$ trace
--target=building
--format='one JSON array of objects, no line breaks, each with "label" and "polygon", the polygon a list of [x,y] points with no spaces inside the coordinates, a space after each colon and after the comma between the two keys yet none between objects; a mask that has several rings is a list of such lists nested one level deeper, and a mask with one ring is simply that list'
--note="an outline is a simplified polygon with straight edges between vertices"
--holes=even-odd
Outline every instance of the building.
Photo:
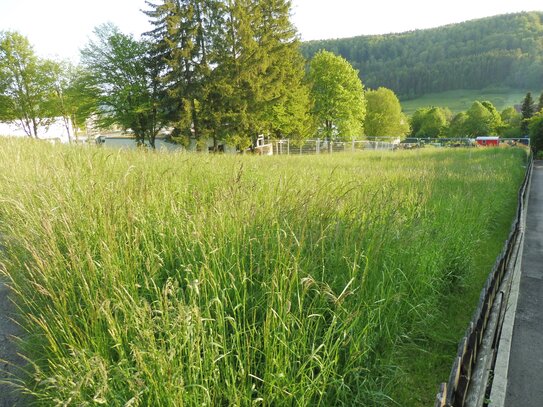
[{"label": "building", "polygon": [[479,146],[499,146],[500,142],[500,138],[497,136],[481,136],[476,138],[476,144]]}]

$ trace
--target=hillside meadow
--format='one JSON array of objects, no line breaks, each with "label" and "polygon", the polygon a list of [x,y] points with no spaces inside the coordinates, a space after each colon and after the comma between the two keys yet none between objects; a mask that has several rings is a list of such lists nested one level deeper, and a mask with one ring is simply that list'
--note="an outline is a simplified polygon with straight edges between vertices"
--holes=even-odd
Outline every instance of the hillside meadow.
[{"label": "hillside meadow", "polygon": [[[449,369],[457,343],[477,301],[477,294],[507,234],[516,206],[516,192],[524,175],[526,154],[522,149],[434,149],[400,152],[366,152],[320,156],[274,157],[167,154],[51,145],[3,138],[0,143],[0,244],[6,248],[0,255],[0,268],[10,282],[20,312],[19,321],[26,330],[21,349],[29,362],[22,386],[43,405],[174,406],[249,406],[414,405],[433,398],[441,374]],[[421,366],[415,378],[406,367],[411,356]],[[452,315],[456,318],[453,329],[435,328]],[[444,349],[432,345],[444,341]]]},{"label": "hillside meadow", "polygon": [[[445,107],[451,110],[455,114],[468,110],[476,100],[481,101],[490,101],[496,108],[500,112],[509,107],[521,104],[526,94],[530,90],[520,89],[496,88],[489,88],[481,90],[474,90],[466,89],[427,94],[420,97],[409,100],[404,100],[401,102],[403,110],[406,114],[411,115],[418,109],[433,106]],[[532,95],[538,95],[541,91],[531,91]]]}]

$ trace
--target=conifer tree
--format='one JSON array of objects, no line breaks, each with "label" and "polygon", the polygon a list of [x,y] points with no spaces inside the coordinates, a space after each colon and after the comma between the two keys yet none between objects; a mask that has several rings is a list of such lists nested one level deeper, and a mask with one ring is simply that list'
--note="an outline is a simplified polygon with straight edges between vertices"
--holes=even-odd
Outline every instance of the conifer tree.
[{"label": "conifer tree", "polygon": [[153,55],[158,64],[164,63],[164,69],[161,73],[161,79],[168,89],[164,99],[164,104],[169,107],[175,135],[181,135],[187,140],[193,135],[198,139],[203,131],[200,127],[199,107],[202,101],[202,87],[210,69],[208,64],[206,36],[211,20],[210,16],[217,2],[212,0],[163,0],[161,4],[146,3],[153,9],[145,12],[154,27],[147,35],[152,38],[154,44]]},{"label": "conifer tree", "polygon": [[208,88],[210,99],[215,102],[208,104],[214,112],[213,117],[219,120],[222,136],[241,148],[245,148],[254,144],[257,136],[261,134],[277,137],[287,136],[298,138],[305,137],[310,126],[308,89],[303,82],[304,74],[304,63],[300,51],[295,29],[289,19],[291,5],[289,0],[235,0],[225,2],[222,17],[218,21],[222,27],[214,32],[213,49],[213,63],[216,67],[212,74]]},{"label": "conifer tree", "polygon": [[522,134],[527,134],[528,130],[529,123],[529,119],[532,117],[535,112],[535,107],[534,102],[531,95],[531,92],[528,92],[525,97],[522,104],[521,111],[522,117],[521,126],[521,130]]},{"label": "conifer tree", "polygon": [[278,136],[285,135],[303,137],[308,128],[309,96],[309,89],[304,83],[304,61],[299,50],[299,43],[295,29],[290,20],[291,1],[282,0],[261,0],[256,2],[259,8],[260,24],[256,32],[261,64],[262,87],[259,102],[259,120],[262,126],[262,131],[269,133],[274,133]]},{"label": "conifer tree", "polygon": [[219,140],[227,140],[243,149],[253,145],[258,135],[304,137],[310,125],[308,90],[304,83],[304,62],[300,52],[295,30],[289,19],[291,4],[288,0],[164,0],[159,6],[148,3],[153,9],[147,13],[156,28],[148,34],[156,41],[155,57],[166,61],[167,67],[162,79],[169,84],[169,105],[175,107],[173,114],[175,126],[180,134],[205,138],[213,137],[215,149]]}]

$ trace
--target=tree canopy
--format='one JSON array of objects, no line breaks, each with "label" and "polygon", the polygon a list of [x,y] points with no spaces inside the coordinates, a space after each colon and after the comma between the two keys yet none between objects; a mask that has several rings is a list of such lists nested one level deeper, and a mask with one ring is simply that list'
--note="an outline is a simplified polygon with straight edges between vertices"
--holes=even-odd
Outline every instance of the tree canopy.
[{"label": "tree canopy", "polygon": [[304,61],[300,52],[295,28],[290,21],[290,1],[280,0],[240,0],[229,2],[214,0],[163,0],[159,5],[147,4],[152,8],[147,13],[155,28],[148,35],[154,43],[153,55],[167,64],[160,80],[167,85],[168,93],[167,104],[173,107],[171,114],[173,126],[177,133],[184,138],[193,137],[204,140],[209,137],[213,138],[215,147],[219,140],[226,140],[242,149],[253,145],[260,134],[275,137],[306,137],[310,126],[308,90],[304,83]]},{"label": "tree canopy", "polygon": [[396,137],[403,138],[410,130],[408,118],[402,111],[401,105],[397,97],[392,90],[381,87],[376,90],[370,90],[366,91],[365,96],[367,103],[367,110],[364,125],[364,129],[367,136],[378,137]]},{"label": "tree canopy", "polygon": [[98,27],[95,31],[95,39],[91,40],[82,53],[83,64],[88,71],[88,85],[97,91],[100,125],[106,127],[116,124],[120,125],[124,130],[131,130],[134,134],[139,145],[147,141],[153,147],[157,133],[165,126],[165,116],[159,108],[159,99],[162,94],[162,85],[158,78],[159,67],[150,62],[149,55],[150,44],[144,40],[139,41],[128,35],[123,34],[113,25],[108,24]]},{"label": "tree canopy", "polygon": [[52,114],[50,102],[54,93],[54,83],[51,73],[54,69],[54,62],[38,58],[35,53],[27,38],[16,32],[1,32],[0,37],[0,120],[18,122],[28,136],[38,138],[38,128],[42,125],[47,123]]},{"label": "tree canopy", "polygon": [[539,113],[531,118],[529,122],[529,127],[528,125],[532,149],[536,154],[538,153],[540,154],[543,150],[543,114]]},{"label": "tree canopy", "polygon": [[366,102],[364,96],[362,83],[359,78],[356,70],[343,58],[327,51],[321,51],[315,55],[310,64],[309,71],[309,78],[311,85],[311,94],[313,102],[313,111],[317,124],[317,131],[320,136],[330,139],[338,138],[343,139],[349,139],[355,137],[361,137],[363,133],[363,123],[366,113]]},{"label": "tree canopy", "polygon": [[465,130],[466,134],[476,137],[477,136],[483,136],[498,135],[500,128],[502,125],[501,118],[491,103],[486,101],[482,102],[476,101],[467,112],[468,117],[465,124]]},{"label": "tree canopy", "polygon": [[438,138],[446,135],[446,131],[449,121],[450,112],[446,109],[439,107],[430,107],[428,108],[421,108],[416,111],[411,118],[411,136],[419,138]]}]

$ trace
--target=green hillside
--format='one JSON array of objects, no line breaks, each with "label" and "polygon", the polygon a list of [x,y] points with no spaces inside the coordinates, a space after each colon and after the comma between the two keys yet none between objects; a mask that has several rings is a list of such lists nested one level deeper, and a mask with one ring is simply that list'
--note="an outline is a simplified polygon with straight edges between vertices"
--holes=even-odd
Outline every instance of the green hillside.
[{"label": "green hillside", "polygon": [[491,86],[508,87],[515,89],[543,89],[543,12],[526,12],[497,16],[449,25],[433,29],[419,30],[403,33],[305,42],[301,50],[308,59],[320,49],[326,49],[344,57],[359,71],[362,80],[366,87],[373,88],[384,86],[393,90],[403,99],[415,98],[422,95],[460,89],[483,89]]},{"label": "green hillside", "polygon": [[[488,89],[477,90],[461,89],[423,95],[414,99],[401,101],[403,110],[406,114],[411,115],[419,108],[433,106],[447,107],[454,113],[468,110],[475,100],[483,101],[482,100],[490,101],[495,106],[498,111],[501,111],[508,107],[521,104],[528,90],[504,88],[486,88]],[[531,90],[532,95],[538,95],[542,89]]]}]

